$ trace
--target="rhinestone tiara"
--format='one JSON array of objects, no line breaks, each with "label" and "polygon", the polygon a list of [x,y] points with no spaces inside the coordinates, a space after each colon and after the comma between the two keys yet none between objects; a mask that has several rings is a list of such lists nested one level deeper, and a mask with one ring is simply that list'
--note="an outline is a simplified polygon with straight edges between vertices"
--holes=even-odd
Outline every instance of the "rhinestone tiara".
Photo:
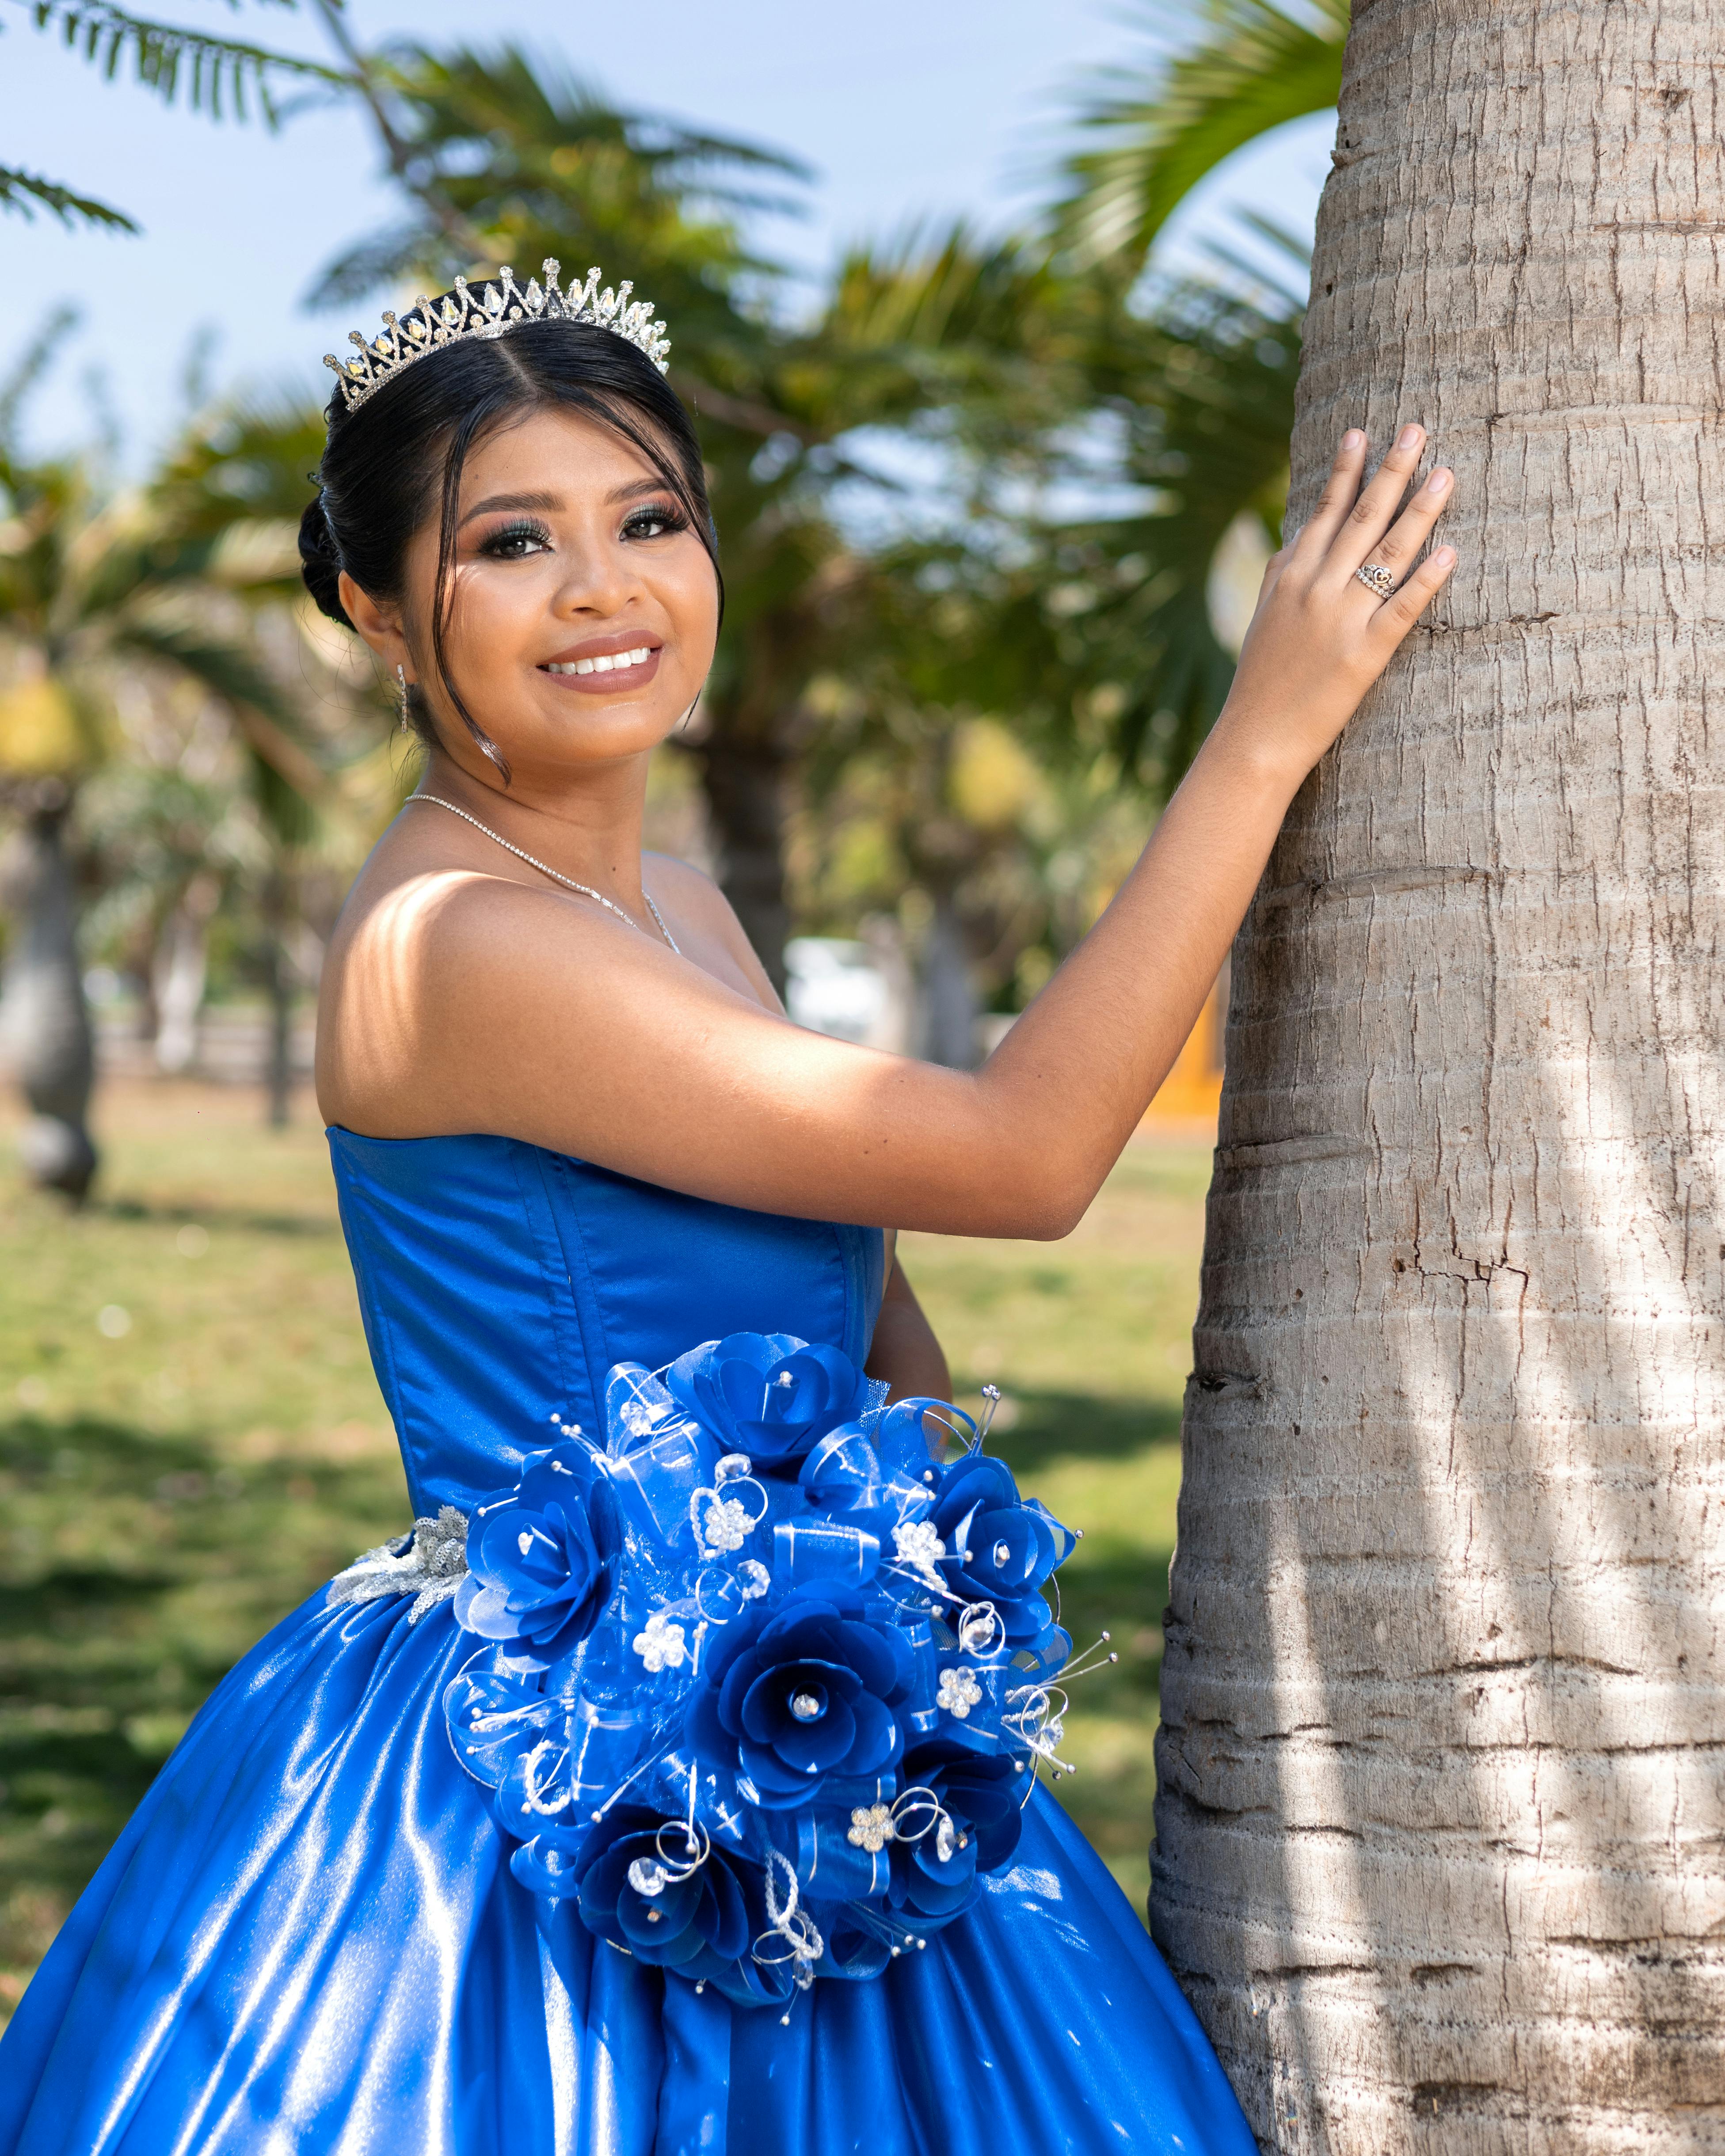
[{"label": "rhinestone tiara", "polygon": [[374,341],[352,331],[348,341],[358,348],[358,356],[345,362],[331,353],[324,361],[338,376],[347,411],[352,412],[408,366],[465,337],[494,339],[531,322],[556,320],[588,323],[608,330],[637,346],[663,375],[667,370],[670,343],[650,301],[629,300],[631,281],[600,291],[601,270],[591,267],[584,285],[565,292],[559,289],[560,264],[549,257],[542,264],[545,284],[531,279],[524,291],[516,284],[511,268],[505,265],[478,291],[457,275],[451,292],[435,303],[419,295],[413,309],[401,317],[384,311],[384,329]]}]

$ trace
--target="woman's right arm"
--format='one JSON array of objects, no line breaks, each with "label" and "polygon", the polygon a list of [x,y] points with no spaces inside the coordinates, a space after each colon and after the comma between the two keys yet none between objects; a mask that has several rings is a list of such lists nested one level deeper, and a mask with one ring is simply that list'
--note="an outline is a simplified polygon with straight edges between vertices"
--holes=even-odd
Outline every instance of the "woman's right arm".
[{"label": "woman's right arm", "polygon": [[1436,473],[1391,527],[1423,439],[1414,429],[1363,491],[1363,440],[1345,441],[1322,503],[1298,540],[1272,562],[1227,705],[1133,870],[1101,919],[979,1071],[959,1072],[859,1048],[802,1030],[618,922],[560,895],[483,876],[437,875],[405,884],[372,910],[347,959],[344,997],[362,998],[366,1020],[342,1055],[339,1093],[357,1127],[388,1137],[478,1130],[518,1137],[694,1195],[787,1214],[943,1232],[1050,1238],[1066,1234],[1088,1206],[1188,1035],[1256,885],[1292,795],[1447,576],[1454,557],[1440,549],[1382,604],[1353,576],[1368,557],[1400,570],[1414,557],[1447,499],[1448,475]]}]

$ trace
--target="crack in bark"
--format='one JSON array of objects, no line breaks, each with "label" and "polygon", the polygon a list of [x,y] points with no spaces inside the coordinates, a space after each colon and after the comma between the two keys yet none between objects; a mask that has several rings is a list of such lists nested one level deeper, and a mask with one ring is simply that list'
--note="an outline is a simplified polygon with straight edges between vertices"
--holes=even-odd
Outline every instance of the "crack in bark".
[{"label": "crack in bark", "polygon": [[1298,903],[1302,898],[1314,903],[1399,894],[1487,880],[1499,880],[1513,871],[1451,864],[1409,864],[1353,872],[1328,878],[1308,878],[1273,889],[1258,900],[1256,911],[1261,915]]},{"label": "crack in bark", "polygon": [[1244,1142],[1218,1148],[1214,1158],[1217,1171],[1224,1172],[1302,1164],[1308,1162],[1348,1158],[1360,1155],[1365,1150],[1358,1140],[1333,1132],[1281,1139]]}]

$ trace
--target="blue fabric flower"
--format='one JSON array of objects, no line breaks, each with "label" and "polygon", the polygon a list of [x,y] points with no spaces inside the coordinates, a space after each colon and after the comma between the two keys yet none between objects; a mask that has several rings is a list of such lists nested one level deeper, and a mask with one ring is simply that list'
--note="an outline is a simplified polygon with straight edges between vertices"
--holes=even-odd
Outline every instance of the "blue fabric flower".
[{"label": "blue fabric flower", "polygon": [[904,1764],[906,1783],[928,1787],[975,1845],[978,1870],[991,1872],[1004,1866],[1015,1852],[1021,1835],[1027,1768],[1007,1753],[983,1753],[957,1741],[939,1739],[918,1746]]},{"label": "blue fabric flower", "polygon": [[738,1333],[692,1350],[671,1365],[664,1380],[670,1394],[730,1448],[747,1454],[757,1470],[795,1464],[822,1437],[842,1423],[855,1420],[874,1404],[875,1392],[861,1371],[835,1348],[805,1342],[791,1336]]},{"label": "blue fabric flower", "polygon": [[962,1745],[938,1741],[918,1746],[903,1763],[906,1787],[927,1789],[947,1817],[944,1824],[911,1840],[896,1839],[892,1845],[891,1902],[913,1912],[919,1924],[942,1923],[963,1912],[974,1898],[978,1876],[1002,1868],[1014,1852],[1021,1833],[1024,1774],[1008,1754],[984,1754]]},{"label": "blue fabric flower", "polygon": [[649,1963],[676,1969],[686,1977],[719,1977],[747,1952],[765,1913],[753,1908],[743,1870],[720,1845],[709,1847],[705,1858],[685,1879],[675,1876],[685,1867],[682,1824],[635,1805],[615,1807],[584,1841],[573,1860],[580,1915],[588,1929]]},{"label": "blue fabric flower", "polygon": [[960,1459],[942,1471],[931,1518],[947,1552],[939,1563],[952,1592],[968,1602],[992,1602],[1002,1620],[1008,1641],[1014,1645],[1035,1640],[1050,1628],[1052,1620],[1040,1591],[1073,1546],[1073,1537],[1039,1503],[1021,1501],[1010,1470],[999,1460],[975,1452]]},{"label": "blue fabric flower", "polygon": [[619,1537],[615,1511],[602,1468],[586,1444],[571,1440],[530,1457],[518,1486],[475,1511],[470,1525],[467,1549],[469,1571],[454,1597],[454,1614],[463,1628],[501,1645],[521,1666],[542,1671],[568,1655],[590,1634],[613,1593]]},{"label": "blue fabric flower", "polygon": [[702,1684],[690,1704],[685,1727],[689,1741],[707,1761],[743,1772],[765,1808],[782,1809],[809,1804],[828,1777],[874,1775],[891,1766],[903,1749],[903,1731],[894,1707],[909,1697],[914,1674],[908,1640],[891,1620],[870,1617],[864,1595],[826,1584],[793,1589],[773,1613],[753,1609],[724,1629],[707,1648]]}]

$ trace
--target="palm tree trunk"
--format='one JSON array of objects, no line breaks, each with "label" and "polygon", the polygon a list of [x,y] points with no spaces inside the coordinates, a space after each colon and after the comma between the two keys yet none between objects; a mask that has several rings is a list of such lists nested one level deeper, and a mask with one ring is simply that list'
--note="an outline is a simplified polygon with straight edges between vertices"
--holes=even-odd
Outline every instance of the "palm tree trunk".
[{"label": "palm tree trunk", "polygon": [[263,961],[270,1013],[265,1078],[267,1122],[271,1127],[285,1128],[290,1121],[293,1078],[292,1037],[295,978],[287,945],[292,912],[290,880],[286,871],[278,865],[265,877],[261,900],[264,934]]},{"label": "palm tree trunk", "polygon": [[916,1052],[927,1061],[957,1069],[971,1069],[976,1065],[978,1003],[967,952],[963,927],[952,886],[937,881],[932,886],[932,911],[920,968],[920,1045]]},{"label": "palm tree trunk", "polygon": [[14,930],[7,951],[0,1013],[5,1059],[22,1086],[32,1113],[18,1138],[21,1159],[31,1182],[82,1202],[98,1162],[85,1123],[94,1081],[93,1039],[76,947],[76,883],[63,840],[73,796],[64,781],[51,778],[17,783],[13,791],[23,815],[0,864],[0,898],[13,916]]},{"label": "palm tree trunk", "polygon": [[1378,0],[1354,13],[1335,163],[1319,220],[1291,521],[1307,514],[1343,427],[1422,419],[1459,476],[1452,589],[1296,804],[1238,945],[1163,1676],[1153,1922],[1268,2148],[1334,2156],[1617,2156],[1724,2147],[1725,1887],[1719,1763],[1725,1742],[1722,1194],[1725,1130],[1725,732],[1713,708],[1725,669],[1721,321],[1725,311],[1718,11],[1690,0],[1511,10],[1466,0]]},{"label": "palm tree trunk", "polygon": [[213,876],[195,876],[172,907],[152,958],[151,982],[156,1013],[154,1043],[156,1066],[165,1075],[182,1075],[192,1070],[198,1059],[200,1017],[207,984],[209,923],[219,898],[220,888]]},{"label": "palm tree trunk", "polygon": [[783,831],[789,753],[775,737],[762,738],[757,731],[726,728],[721,712],[702,751],[702,778],[718,855],[718,881],[781,998],[787,990],[784,947],[791,924],[785,887]]}]

